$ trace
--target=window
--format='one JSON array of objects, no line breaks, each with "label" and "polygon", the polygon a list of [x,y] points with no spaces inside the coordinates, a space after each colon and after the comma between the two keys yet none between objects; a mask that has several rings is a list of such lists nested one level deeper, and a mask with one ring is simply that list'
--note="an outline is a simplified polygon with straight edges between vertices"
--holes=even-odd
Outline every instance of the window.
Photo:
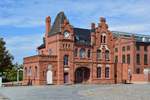
[{"label": "window", "polygon": [[28,71],[28,76],[32,76],[32,71],[31,66]]},{"label": "window", "polygon": [[50,48],[48,52],[49,54],[50,56],[52,54],[52,50]]},{"label": "window", "polygon": [[88,50],[87,57],[90,58],[91,56],[91,50]]},{"label": "window", "polygon": [[81,58],[85,58],[85,50],[86,49],[82,48],[80,50],[80,56]]},{"label": "window", "polygon": [[109,78],[109,67],[106,67],[105,70],[105,78]]},{"label": "window", "polygon": [[74,51],[74,56],[77,57],[78,53],[78,49],[76,48]]},{"label": "window", "polygon": [[35,66],[35,77],[37,77],[38,71],[37,70],[37,66]]},{"label": "window", "polygon": [[123,53],[125,51],[125,47],[123,45],[122,49]]},{"label": "window", "polygon": [[97,67],[97,78],[101,78],[101,67]]},{"label": "window", "polygon": [[101,59],[101,50],[97,50],[97,59]]},{"label": "window", "polygon": [[144,65],[147,65],[148,63],[147,58],[147,54],[144,54]]},{"label": "window", "polygon": [[118,63],[118,56],[115,56],[115,63]]},{"label": "window", "polygon": [[122,55],[122,63],[126,63],[126,59],[125,61],[126,58],[125,55]]},{"label": "window", "polygon": [[137,64],[140,64],[140,54],[137,54],[136,56],[136,60]]},{"label": "window", "polygon": [[137,74],[140,74],[140,68],[137,68],[136,71]]},{"label": "window", "polygon": [[127,51],[131,50],[130,49],[130,46],[127,46]]},{"label": "window", "polygon": [[147,46],[144,46],[144,51],[147,51]]},{"label": "window", "polygon": [[44,53],[43,49],[41,52],[41,55],[45,54]]},{"label": "window", "polygon": [[105,56],[106,60],[109,60],[109,51],[107,49],[105,52]]},{"label": "window", "polygon": [[104,38],[104,43],[106,43],[106,36],[102,37]]},{"label": "window", "polygon": [[64,65],[68,65],[68,55],[65,55],[64,58]]},{"label": "window", "polygon": [[27,75],[27,68],[25,66],[25,73],[24,74],[26,78]]},{"label": "window", "polygon": [[140,46],[138,44],[136,47],[136,50],[140,51],[138,50],[140,50]]},{"label": "window", "polygon": [[130,54],[128,54],[127,57],[127,63],[130,64]]},{"label": "window", "polygon": [[115,48],[115,52],[118,52],[118,48]]}]

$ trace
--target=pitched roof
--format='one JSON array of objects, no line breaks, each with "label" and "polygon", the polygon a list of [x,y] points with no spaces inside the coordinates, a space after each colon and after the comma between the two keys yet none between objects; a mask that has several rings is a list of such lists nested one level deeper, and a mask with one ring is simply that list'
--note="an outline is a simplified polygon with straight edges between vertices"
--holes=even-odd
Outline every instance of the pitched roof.
[{"label": "pitched roof", "polygon": [[73,28],[73,30],[75,34],[75,42],[76,44],[85,45],[90,45],[91,38],[90,37],[91,30],[89,29],[77,28]]},{"label": "pitched roof", "polygon": [[62,12],[58,13],[53,24],[51,29],[49,33],[48,32],[49,35],[56,34],[60,32],[61,32],[61,25],[62,25],[64,20],[66,19],[67,21],[67,18],[64,13],[65,12]]},{"label": "pitched roof", "polygon": [[[82,45],[86,45],[90,46],[91,39],[90,34],[93,30],[89,29],[77,28],[73,28],[73,30],[75,34],[75,43],[78,44]],[[130,36],[134,35],[137,42],[150,43],[150,35],[135,34],[126,32],[114,31],[110,31],[112,32],[114,37],[124,36],[127,37],[132,37]],[[68,20],[64,13],[65,12],[62,12],[58,13],[53,24],[51,29],[49,33],[47,34],[51,35],[56,34],[60,32],[61,32],[61,25],[62,25],[64,20]],[[45,43],[44,43],[37,48],[39,49],[45,48]]]},{"label": "pitched roof", "polygon": [[134,38],[135,36],[136,42],[146,42],[144,43],[149,42],[150,42],[150,35],[137,34],[125,32],[116,31],[112,31],[114,37],[124,36],[127,37],[131,37],[133,34]]},{"label": "pitched roof", "polygon": [[45,44],[44,43],[42,44],[41,45],[37,47],[37,49],[41,49],[45,48]]}]

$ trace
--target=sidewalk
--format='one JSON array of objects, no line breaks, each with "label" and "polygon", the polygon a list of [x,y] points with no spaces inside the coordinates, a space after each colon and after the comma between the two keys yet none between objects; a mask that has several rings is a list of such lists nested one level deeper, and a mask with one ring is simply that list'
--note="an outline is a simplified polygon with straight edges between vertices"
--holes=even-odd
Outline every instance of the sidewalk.
[{"label": "sidewalk", "polygon": [[1,94],[0,95],[0,100],[10,100]]}]

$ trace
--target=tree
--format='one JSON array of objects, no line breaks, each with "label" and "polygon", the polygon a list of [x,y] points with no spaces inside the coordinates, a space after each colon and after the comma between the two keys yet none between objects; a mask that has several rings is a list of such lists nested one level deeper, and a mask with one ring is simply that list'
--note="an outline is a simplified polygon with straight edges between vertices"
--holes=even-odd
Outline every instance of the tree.
[{"label": "tree", "polygon": [[0,72],[3,76],[5,70],[8,69],[12,69],[10,68],[14,65],[12,63],[13,57],[6,48],[5,45],[6,44],[4,40],[2,39],[4,38],[0,38]]}]

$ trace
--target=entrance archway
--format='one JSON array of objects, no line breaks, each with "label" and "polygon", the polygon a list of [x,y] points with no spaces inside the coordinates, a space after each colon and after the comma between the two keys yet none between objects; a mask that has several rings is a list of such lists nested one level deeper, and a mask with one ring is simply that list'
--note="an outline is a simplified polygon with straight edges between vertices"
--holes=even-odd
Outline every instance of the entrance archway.
[{"label": "entrance archway", "polygon": [[80,67],[76,69],[75,74],[75,83],[80,83],[87,82],[89,80],[90,76],[90,69],[85,67]]},{"label": "entrance archway", "polygon": [[52,71],[50,70],[48,70],[47,73],[46,77],[47,76],[46,78],[47,84],[52,84],[53,83],[52,79],[53,81],[52,75]]},{"label": "entrance archway", "polygon": [[52,65],[48,65],[48,69],[46,75],[46,83],[49,84],[53,84],[53,76],[52,69]]}]

